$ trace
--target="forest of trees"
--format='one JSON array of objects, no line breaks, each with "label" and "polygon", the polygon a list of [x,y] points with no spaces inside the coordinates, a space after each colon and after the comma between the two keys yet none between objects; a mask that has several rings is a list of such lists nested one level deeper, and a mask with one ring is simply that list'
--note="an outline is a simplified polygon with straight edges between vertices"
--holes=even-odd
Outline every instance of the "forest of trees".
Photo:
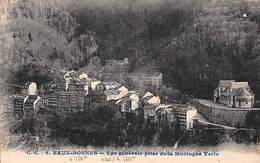
[{"label": "forest of trees", "polygon": [[260,13],[256,10],[260,8],[260,3],[249,2],[241,0],[231,1],[192,1],[167,0],[159,2],[139,4],[141,2],[131,1],[126,5],[116,3],[105,6],[94,5],[85,7],[77,12],[72,13],[79,25],[77,32],[80,34],[86,29],[96,32],[96,39],[99,46],[98,55],[104,59],[129,57],[132,62],[130,71],[136,71],[152,63],[156,62],[164,76],[164,83],[169,86],[176,88],[186,94],[202,98],[211,98],[213,90],[220,79],[234,79],[240,81],[249,81],[258,99],[260,92],[260,56],[259,41]]},{"label": "forest of trees", "polygon": [[63,68],[78,68],[87,64],[90,57],[96,55],[103,59],[121,59],[127,56],[131,62],[129,71],[144,71],[152,64],[158,66],[164,77],[164,84],[179,90],[185,94],[201,98],[211,98],[213,90],[220,79],[234,79],[238,81],[249,81],[257,99],[260,99],[260,2],[252,0],[235,0],[231,1],[213,0],[150,0],[139,1],[133,0],[120,1],[112,0],[107,1],[103,0],[94,1],[88,0],[63,0],[46,1],[20,0],[12,9],[12,14],[6,35],[10,39],[7,46],[10,50],[5,50],[4,53],[15,58],[7,62],[14,62],[8,67],[8,71],[15,73],[22,66],[21,61],[35,62],[40,65],[44,64],[54,69]]}]

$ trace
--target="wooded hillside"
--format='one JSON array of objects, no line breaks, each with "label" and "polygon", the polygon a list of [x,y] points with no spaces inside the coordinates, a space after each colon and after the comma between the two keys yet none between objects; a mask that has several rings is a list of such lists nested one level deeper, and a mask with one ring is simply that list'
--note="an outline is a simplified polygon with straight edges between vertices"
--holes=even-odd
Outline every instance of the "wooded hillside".
[{"label": "wooded hillside", "polygon": [[201,98],[211,98],[213,90],[220,79],[234,79],[238,81],[249,81],[252,88],[258,99],[260,98],[260,26],[260,3],[256,0],[184,0],[154,0],[150,1],[146,0],[141,1],[131,0],[121,1],[111,0],[107,1],[103,0],[94,1],[86,0],[73,1],[69,0],[50,0],[44,1],[22,0],[11,8],[11,16],[6,35],[5,47],[2,53],[7,54],[9,59],[4,63],[8,63],[9,72],[16,71],[24,63],[34,62],[46,65],[54,69],[61,68],[77,68],[87,65],[89,58],[93,55],[97,55],[102,59],[121,59],[127,56],[131,63],[129,71],[144,71],[152,64],[157,66],[164,75],[164,83],[181,91],[186,94]]}]

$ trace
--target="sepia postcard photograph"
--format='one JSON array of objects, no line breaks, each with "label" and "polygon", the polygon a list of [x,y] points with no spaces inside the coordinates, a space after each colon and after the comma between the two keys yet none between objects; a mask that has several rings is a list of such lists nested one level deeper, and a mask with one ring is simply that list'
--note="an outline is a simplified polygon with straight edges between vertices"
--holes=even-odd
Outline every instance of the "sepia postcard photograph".
[{"label": "sepia postcard photograph", "polygon": [[260,163],[260,0],[0,0],[0,163],[86,163],[90,162],[111,163],[143,163],[147,162],[182,163]]}]

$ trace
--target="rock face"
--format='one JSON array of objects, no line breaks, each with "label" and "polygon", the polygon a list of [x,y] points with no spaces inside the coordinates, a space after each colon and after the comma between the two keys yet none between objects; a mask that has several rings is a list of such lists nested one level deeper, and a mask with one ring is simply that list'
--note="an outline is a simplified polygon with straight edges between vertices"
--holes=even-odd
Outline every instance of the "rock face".
[{"label": "rock face", "polygon": [[101,59],[99,57],[95,56],[95,57],[90,58],[89,63],[90,66],[101,66]]},{"label": "rock face", "polygon": [[2,11],[4,16],[1,17],[1,21],[6,23],[0,23],[0,51],[1,57],[0,62],[6,64],[1,64],[1,79],[8,77],[6,72],[16,72],[23,67],[31,64],[40,66],[48,69],[57,70],[64,68],[69,69],[78,65],[79,65],[95,52],[97,49],[97,45],[95,41],[94,35],[90,30],[76,38],[75,36],[77,25],[74,19],[70,14],[67,0],[63,1],[55,0],[48,0],[44,1],[40,0],[29,0],[25,1],[18,1],[14,3],[5,3]]}]

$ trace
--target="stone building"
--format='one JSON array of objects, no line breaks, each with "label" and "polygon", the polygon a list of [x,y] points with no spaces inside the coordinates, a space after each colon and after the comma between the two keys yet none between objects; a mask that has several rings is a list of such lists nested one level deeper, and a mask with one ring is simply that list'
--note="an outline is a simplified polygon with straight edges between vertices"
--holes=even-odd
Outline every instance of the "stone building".
[{"label": "stone building", "polygon": [[92,90],[91,88],[88,93],[85,97],[85,101],[84,106],[85,109],[96,109],[94,108],[101,106],[99,105],[103,105],[107,104],[107,95],[105,93],[105,89],[106,91],[105,85],[101,83],[100,82],[97,86],[96,84],[96,89]]},{"label": "stone building", "polygon": [[122,86],[121,85],[121,84],[115,81],[111,81],[113,82],[101,82],[105,85],[106,89],[107,90],[114,90]]},{"label": "stone building", "polygon": [[118,105],[119,105],[119,107],[122,112],[133,111],[138,109],[139,107],[139,96],[135,93],[137,92],[132,91],[130,92],[124,97],[118,100],[117,100],[115,104]]},{"label": "stone building", "polygon": [[24,100],[24,105],[23,109],[24,109],[23,115],[23,119],[26,120],[33,119],[35,115],[35,114],[39,108],[40,105],[39,104],[41,100],[40,100],[41,98],[39,96],[35,95],[28,95]]},{"label": "stone building", "polygon": [[177,121],[179,121],[181,129],[184,130],[188,130],[194,127],[193,126],[194,119],[197,114],[197,109],[196,109],[192,106],[186,105],[182,105],[176,104],[178,105],[174,106],[173,110],[171,111],[173,111],[175,116],[176,116]]},{"label": "stone building", "polygon": [[155,113],[156,107],[157,106],[151,105],[147,105],[143,107],[144,116],[145,122],[149,121],[152,122],[157,122],[156,111]]},{"label": "stone building", "polygon": [[131,105],[132,101],[131,98],[127,97],[125,97],[121,99],[116,102],[115,104],[119,106],[121,112],[128,112],[132,110],[131,106],[132,104]]},{"label": "stone building", "polygon": [[114,100],[118,100],[124,97],[128,94],[128,89],[124,86],[119,87],[121,88],[111,90],[107,90],[103,93],[105,93],[107,97],[107,101]]},{"label": "stone building", "polygon": [[193,107],[189,105],[177,104],[171,104],[167,105],[164,104],[160,105],[155,109],[156,114],[158,118],[159,124],[168,123],[169,128],[172,129],[173,129],[176,123],[179,123],[180,125],[180,129],[184,131],[193,128],[193,120],[197,114],[197,110]]},{"label": "stone building", "polygon": [[154,96],[151,92],[147,92],[143,95],[142,100],[145,105],[156,105],[156,106],[160,105],[161,101],[160,97],[158,96]]},{"label": "stone building", "polygon": [[57,92],[53,93],[47,95],[42,98],[44,98],[44,102],[43,105],[48,107],[49,108],[54,110],[58,108],[58,97],[59,97]]},{"label": "stone building", "polygon": [[85,101],[85,96],[84,92],[72,91],[59,91],[61,92],[57,92],[46,95],[41,98],[42,104],[42,106],[60,112],[76,112],[81,111],[84,109]]},{"label": "stone building", "polygon": [[18,96],[16,95],[12,97],[11,100],[13,102],[13,106],[12,104],[14,110],[13,111],[15,119],[19,121],[22,121],[23,117],[23,110],[24,96]]},{"label": "stone building", "polygon": [[218,87],[214,90],[214,102],[224,105],[231,108],[252,108],[254,104],[254,95],[249,86],[248,82],[237,82],[234,80],[221,80],[219,83]]}]

